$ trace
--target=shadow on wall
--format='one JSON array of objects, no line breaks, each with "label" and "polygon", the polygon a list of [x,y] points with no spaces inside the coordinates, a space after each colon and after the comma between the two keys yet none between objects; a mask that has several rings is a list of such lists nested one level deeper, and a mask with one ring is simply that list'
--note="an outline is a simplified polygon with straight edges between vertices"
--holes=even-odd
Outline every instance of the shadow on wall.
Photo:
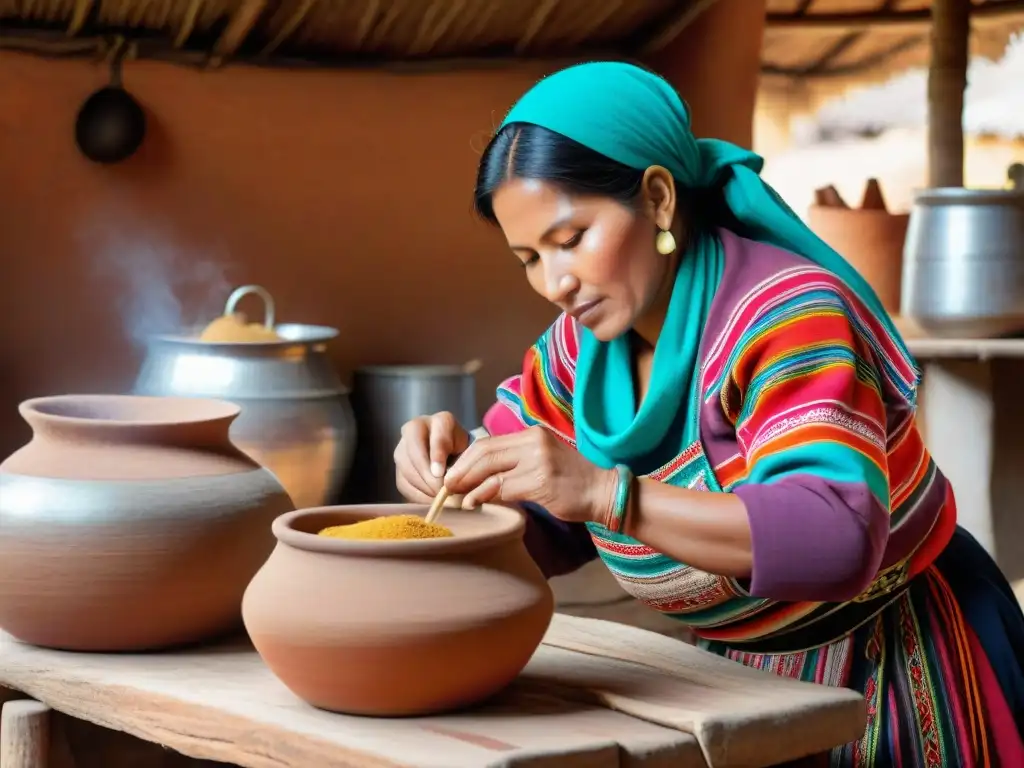
[{"label": "shadow on wall", "polygon": [[[125,85],[146,107],[150,134],[138,154],[119,166],[93,166],[78,153],[72,136],[75,113],[88,94],[108,80],[104,66],[0,52],[0,308],[0,456],[18,447],[28,436],[14,409],[19,400],[44,394],[125,390],[132,383],[145,334],[204,322],[219,313],[231,287],[245,282],[266,285],[276,297],[279,320],[333,325],[341,331],[332,353],[343,372],[368,362],[458,362],[482,357],[479,401],[489,403],[496,382],[517,370],[525,348],[552,318],[552,308],[531,293],[499,235],[472,218],[470,197],[478,152],[510,103],[547,69],[541,62],[505,69],[411,75],[345,71],[301,72],[237,67],[211,73],[144,61],[125,67]],[[749,0],[721,0],[652,64],[674,81],[693,106],[696,130],[749,145],[764,7]],[[702,80],[701,72],[716,72],[714,83]]]}]

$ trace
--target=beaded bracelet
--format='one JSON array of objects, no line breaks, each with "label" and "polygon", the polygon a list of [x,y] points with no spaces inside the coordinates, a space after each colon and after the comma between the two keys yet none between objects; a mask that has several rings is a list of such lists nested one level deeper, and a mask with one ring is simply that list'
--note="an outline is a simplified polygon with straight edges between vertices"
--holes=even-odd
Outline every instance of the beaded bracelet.
[{"label": "beaded bracelet", "polygon": [[621,533],[625,525],[629,505],[629,498],[633,483],[634,475],[628,466],[620,464],[615,467],[618,476],[615,488],[614,501],[607,518],[606,527],[611,533]]}]

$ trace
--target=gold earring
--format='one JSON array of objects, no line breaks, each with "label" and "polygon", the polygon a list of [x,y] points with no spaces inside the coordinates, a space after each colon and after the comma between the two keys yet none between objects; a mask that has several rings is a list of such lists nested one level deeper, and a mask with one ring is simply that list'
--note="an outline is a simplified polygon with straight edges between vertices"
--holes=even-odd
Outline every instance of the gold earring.
[{"label": "gold earring", "polygon": [[660,230],[656,238],[656,249],[659,254],[667,256],[675,252],[677,245],[675,238],[671,231],[667,230]]}]

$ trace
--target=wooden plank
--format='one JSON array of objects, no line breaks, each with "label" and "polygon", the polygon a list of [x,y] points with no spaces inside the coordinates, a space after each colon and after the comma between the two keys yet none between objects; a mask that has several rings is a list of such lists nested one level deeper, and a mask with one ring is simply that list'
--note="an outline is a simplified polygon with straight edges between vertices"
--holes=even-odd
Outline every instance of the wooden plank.
[{"label": "wooden plank", "polygon": [[253,768],[390,768],[397,766],[434,768],[706,768],[699,746],[692,736],[564,695],[564,687],[535,673],[484,707],[448,716],[389,720],[340,716],[316,710],[296,699],[269,671],[246,642],[171,653],[125,655],[77,654],[33,648],[0,634],[0,684],[21,691],[70,716],[163,745],[194,758],[216,760]]},{"label": "wooden plank", "polygon": [[961,338],[942,338],[929,336],[912,318],[902,317],[893,317],[894,323],[903,336],[910,352],[919,360],[949,358],[984,360],[999,358],[1024,358],[1024,338],[993,338],[983,339]]},{"label": "wooden plank", "polygon": [[607,706],[645,720],[695,734],[711,767],[755,768],[774,765],[821,752],[861,737],[866,723],[866,706],[862,697],[853,691],[799,682],[752,669],[671,638],[632,627],[588,619],[557,617],[544,641],[545,648],[575,654],[570,658],[547,653],[536,658],[526,673],[538,673],[545,679],[580,688]]},{"label": "wooden plank", "polygon": [[1024,358],[1024,339],[948,339],[927,337],[918,339],[910,338],[905,339],[910,352],[918,359],[930,359],[949,358],[972,359],[983,361],[996,358]]},{"label": "wooden plank", "polygon": [[954,358],[983,360],[999,357],[1024,357],[1024,338],[1018,339],[1009,338],[995,339],[956,339],[931,336],[910,317],[894,316],[893,321],[902,336],[911,354],[920,360],[947,358]]}]

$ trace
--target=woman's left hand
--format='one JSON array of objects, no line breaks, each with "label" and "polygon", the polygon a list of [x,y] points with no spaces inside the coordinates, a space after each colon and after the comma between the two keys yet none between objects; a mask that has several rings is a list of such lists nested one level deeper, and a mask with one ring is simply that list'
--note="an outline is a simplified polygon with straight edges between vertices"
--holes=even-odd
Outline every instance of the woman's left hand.
[{"label": "woman's left hand", "polygon": [[553,515],[567,522],[603,522],[612,503],[617,474],[612,470],[604,470],[591,463],[573,448],[542,427],[531,427],[526,430],[506,435],[477,439],[456,461],[445,476],[445,485],[452,495],[464,494],[463,508],[475,507],[488,502],[505,503],[528,502],[541,506]]}]

